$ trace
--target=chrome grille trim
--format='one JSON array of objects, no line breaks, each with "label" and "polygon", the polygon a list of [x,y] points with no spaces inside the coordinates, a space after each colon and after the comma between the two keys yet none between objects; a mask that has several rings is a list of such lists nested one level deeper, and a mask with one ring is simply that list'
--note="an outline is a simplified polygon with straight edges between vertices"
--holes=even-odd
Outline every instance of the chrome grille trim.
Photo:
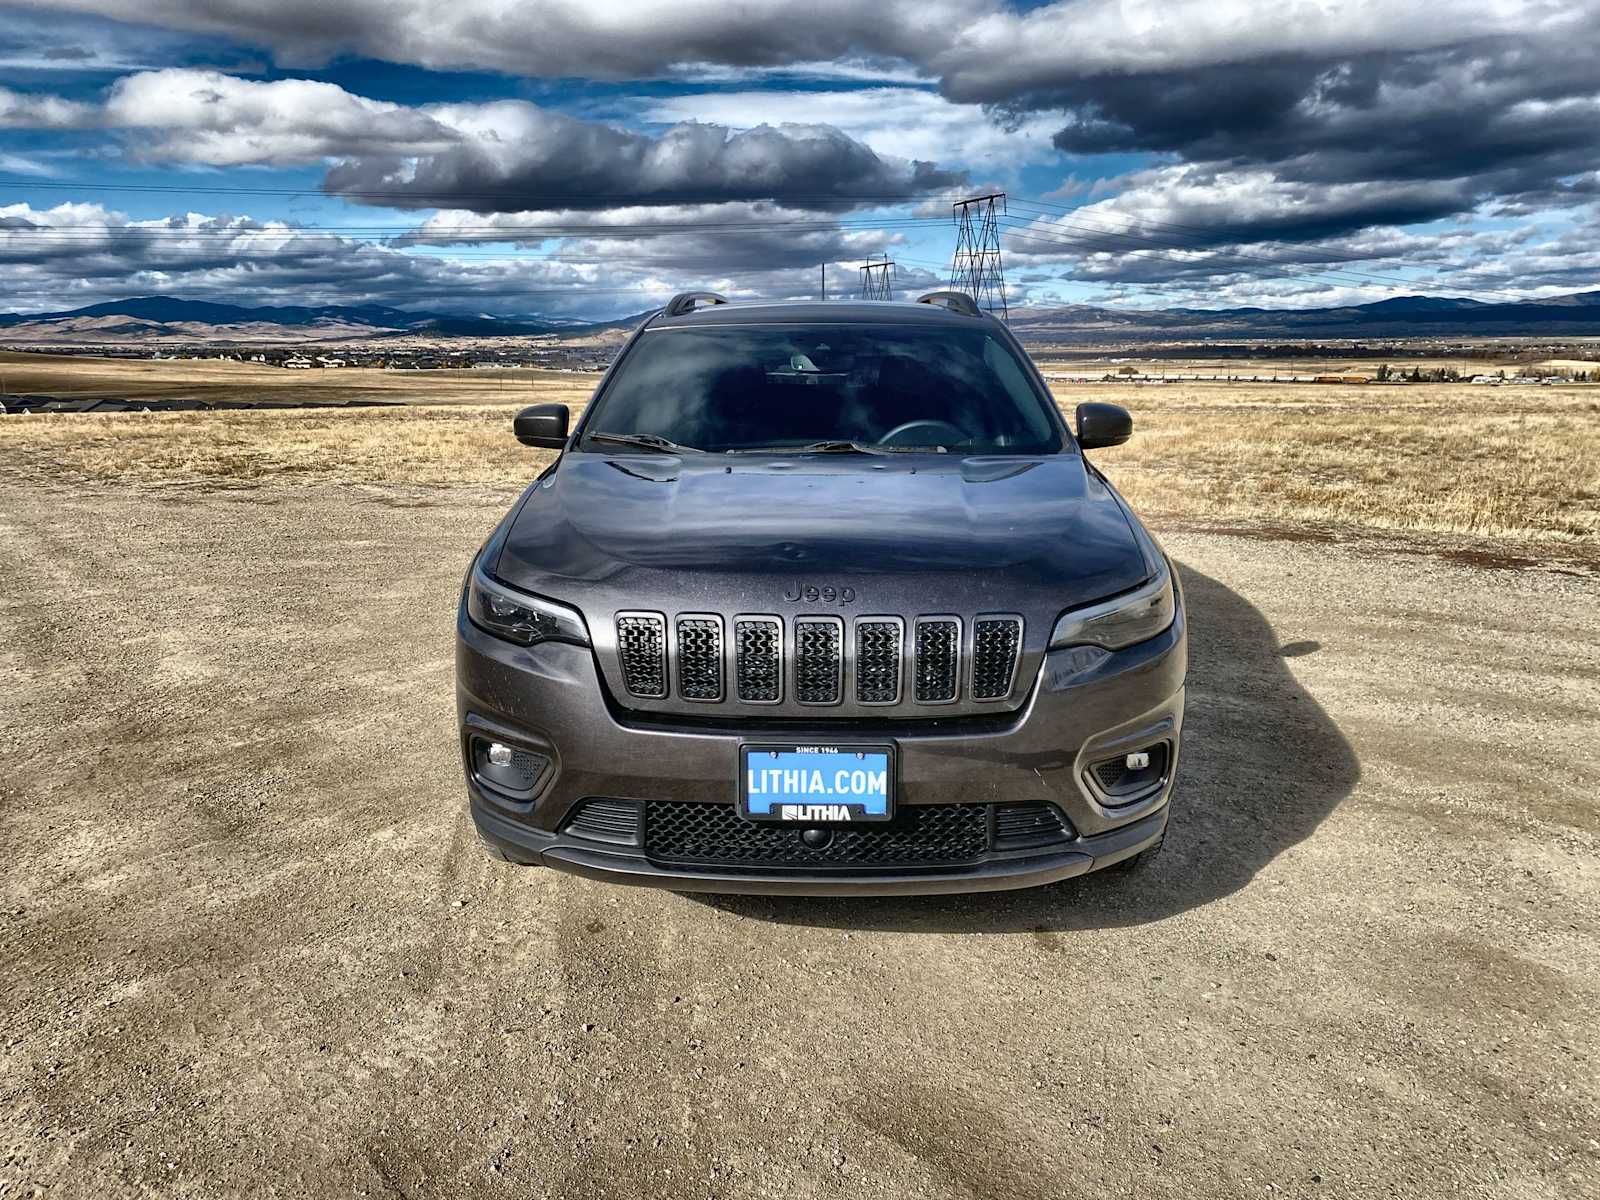
[{"label": "chrome grille trim", "polygon": [[958,616],[941,614],[917,617],[914,622],[913,643],[914,701],[926,705],[955,703],[959,699],[961,671],[962,623]]},{"label": "chrome grille trim", "polygon": [[971,699],[978,702],[998,702],[1009,698],[1013,691],[1023,638],[1024,621],[1021,616],[1013,614],[981,614],[974,621],[969,663],[969,686]]},{"label": "chrome grille trim", "polygon": [[677,615],[674,624],[674,662],[676,670],[678,694],[682,699],[700,702],[719,702],[724,698],[725,680],[723,621],[721,615],[706,613],[685,613]]},{"label": "chrome grille trim", "polygon": [[843,697],[844,658],[844,623],[841,617],[829,616],[803,616],[794,618],[793,660],[795,700],[800,704],[819,706],[840,704]]},{"label": "chrome grille trim", "polygon": [[902,699],[905,648],[903,619],[897,616],[864,616],[855,618],[853,624],[853,656],[856,703],[865,706],[897,705]]},{"label": "chrome grille trim", "polygon": [[666,620],[662,613],[645,611],[621,611],[614,616],[618,655],[624,684],[631,695],[644,699],[665,699],[667,695],[667,673]]},{"label": "chrome grille trim", "polygon": [[733,617],[733,639],[735,694],[738,702],[753,704],[779,704],[783,699],[784,653],[783,621],[777,616],[741,614]]}]

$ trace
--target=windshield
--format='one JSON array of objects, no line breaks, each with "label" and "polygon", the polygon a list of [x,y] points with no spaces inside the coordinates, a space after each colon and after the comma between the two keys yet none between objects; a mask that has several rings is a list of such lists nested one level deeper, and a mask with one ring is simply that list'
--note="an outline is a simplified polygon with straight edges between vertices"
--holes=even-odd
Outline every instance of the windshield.
[{"label": "windshield", "polygon": [[733,326],[645,331],[619,364],[586,426],[585,448],[613,449],[596,434],[641,435],[704,451],[798,450],[832,442],[830,449],[931,450],[965,453],[1040,453],[1060,450],[1063,442],[1048,405],[1013,351],[983,328],[955,329],[949,326],[807,325],[786,327]]}]

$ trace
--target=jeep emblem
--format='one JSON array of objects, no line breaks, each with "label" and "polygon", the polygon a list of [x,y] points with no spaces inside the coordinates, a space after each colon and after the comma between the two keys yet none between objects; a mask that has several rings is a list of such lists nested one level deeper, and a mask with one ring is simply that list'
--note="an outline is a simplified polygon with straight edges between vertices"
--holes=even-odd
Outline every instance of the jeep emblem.
[{"label": "jeep emblem", "polygon": [[856,598],[855,588],[848,586],[837,587],[833,585],[795,585],[786,589],[783,594],[785,601],[792,603],[797,603],[803,600],[809,603],[835,603],[846,604],[853,603]]}]

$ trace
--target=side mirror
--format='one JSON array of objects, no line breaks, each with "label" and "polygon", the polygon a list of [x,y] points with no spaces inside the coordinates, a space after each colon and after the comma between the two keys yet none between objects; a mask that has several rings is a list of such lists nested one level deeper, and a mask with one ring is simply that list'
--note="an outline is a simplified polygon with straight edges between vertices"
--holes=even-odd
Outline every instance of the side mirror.
[{"label": "side mirror", "polygon": [[565,447],[568,436],[569,412],[566,406],[561,404],[542,404],[523,408],[514,419],[514,432],[518,441],[527,446],[559,450]]},{"label": "side mirror", "polygon": [[1133,431],[1133,420],[1128,411],[1117,405],[1091,402],[1078,405],[1076,411],[1076,436],[1081,449],[1088,450],[1121,445],[1129,440]]}]

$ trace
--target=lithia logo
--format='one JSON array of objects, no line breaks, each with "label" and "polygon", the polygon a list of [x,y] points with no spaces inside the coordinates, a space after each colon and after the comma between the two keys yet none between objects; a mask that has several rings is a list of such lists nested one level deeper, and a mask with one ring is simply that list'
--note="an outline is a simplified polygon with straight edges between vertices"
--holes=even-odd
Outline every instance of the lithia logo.
[{"label": "lithia logo", "polygon": [[783,594],[785,600],[791,603],[797,603],[803,600],[809,603],[819,602],[848,604],[856,601],[857,593],[853,587],[828,585],[797,585],[786,588]]}]

